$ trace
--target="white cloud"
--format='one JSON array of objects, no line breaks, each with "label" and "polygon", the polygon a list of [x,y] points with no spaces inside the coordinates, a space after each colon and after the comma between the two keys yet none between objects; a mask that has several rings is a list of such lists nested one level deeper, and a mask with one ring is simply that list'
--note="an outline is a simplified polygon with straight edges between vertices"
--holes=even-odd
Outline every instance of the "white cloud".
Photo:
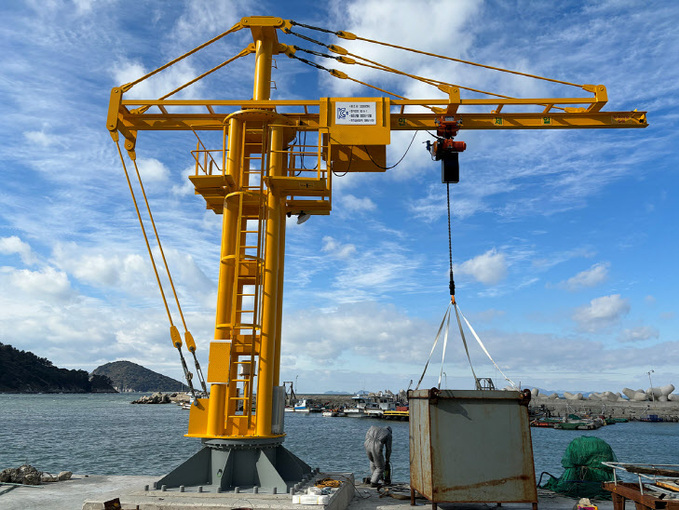
[{"label": "white cloud", "polygon": [[62,145],[63,140],[61,136],[49,134],[42,130],[40,131],[26,131],[23,133],[25,137],[29,143],[39,145],[43,147],[48,147],[56,145]]},{"label": "white cloud", "polygon": [[74,292],[70,285],[67,274],[50,267],[46,267],[36,271],[32,271],[25,269],[18,270],[10,268],[2,268],[0,274],[0,278],[3,282],[4,293],[8,296],[13,295],[16,299],[19,295],[28,299],[32,299],[43,302],[54,303],[63,303],[70,300],[74,296]]},{"label": "white cloud", "polygon": [[[286,342],[283,348],[283,361],[287,368],[309,368],[313,366],[341,366],[354,356],[358,357],[352,367],[371,366],[376,370],[380,364],[412,365],[413,360],[423,360],[435,334],[435,326],[411,317],[392,306],[371,302],[363,302],[342,305],[332,310],[309,309],[290,314],[284,321],[284,335]],[[414,372],[422,368],[416,365]]]},{"label": "white cloud", "polygon": [[87,284],[102,288],[113,287],[124,288],[138,280],[147,280],[152,283],[153,277],[148,266],[147,260],[140,256],[131,254],[124,256],[109,254],[79,255],[71,254],[67,260],[64,256],[60,257],[61,264],[68,268],[77,279]]},{"label": "white cloud", "polygon": [[579,328],[584,331],[591,332],[595,332],[603,330],[618,323],[621,318],[629,313],[631,307],[627,299],[623,299],[618,293],[613,295],[604,296],[591,300],[589,306],[585,306],[577,309],[572,317],[577,323]]},{"label": "white cloud", "polygon": [[[451,40],[455,40],[455,55],[464,54],[473,44],[474,38],[465,27],[481,8],[481,3],[473,1],[463,1],[452,3],[429,1],[415,3],[404,0],[392,1],[389,9],[384,9],[384,3],[379,0],[368,0],[347,4],[336,4],[330,23],[342,30],[352,32],[360,36],[427,51],[446,53],[442,48],[448,47]],[[367,56],[372,60],[417,74],[423,66],[433,61],[442,76],[451,67],[444,62],[408,52],[401,51],[356,40],[337,39],[334,43],[345,48],[355,54]],[[398,83],[404,83],[402,79],[374,69],[352,65],[339,68],[354,78],[383,86],[398,93],[404,93]],[[360,86],[348,80],[336,80],[328,81],[335,95],[353,95],[361,90]]]},{"label": "white cloud", "polygon": [[169,176],[169,171],[163,163],[154,158],[138,158],[137,162],[140,173],[144,182],[153,183],[161,183],[167,181]]},{"label": "white cloud", "polygon": [[608,269],[610,264],[606,262],[595,264],[589,269],[581,272],[565,281],[561,282],[559,286],[568,290],[573,291],[594,287],[604,282],[608,279]]},{"label": "white cloud", "polygon": [[18,254],[24,264],[29,265],[35,264],[37,261],[37,257],[33,252],[29,244],[24,242],[18,236],[9,236],[11,237],[0,238],[0,254]]},{"label": "white cloud", "polygon": [[640,326],[634,328],[628,329],[624,329],[619,337],[619,341],[624,343],[633,342],[639,342],[655,338],[659,338],[659,332],[656,328],[649,326]]},{"label": "white cloud", "polygon": [[322,251],[328,253],[335,258],[344,259],[352,256],[356,253],[356,249],[355,245],[351,244],[342,244],[330,236],[324,236],[323,239],[323,244]]},{"label": "white cloud", "polygon": [[[162,306],[161,298],[154,273],[147,254],[138,254],[112,249],[107,252],[80,247],[72,244],[56,246],[52,259],[61,269],[69,273],[80,282],[101,290],[126,295],[127,299],[151,306]],[[181,306],[185,309],[201,308],[209,311],[214,309],[216,285],[202,270],[191,255],[166,246],[164,250],[166,259],[178,292]],[[167,300],[173,302],[173,298],[160,251],[155,246],[153,253]]]},{"label": "white cloud", "polygon": [[218,2],[211,0],[195,0],[186,5],[185,10],[177,21],[173,31],[173,38],[183,43],[196,42],[200,44],[226,30],[230,28],[244,16],[251,15],[255,6],[251,0],[245,0]]},{"label": "white cloud", "polygon": [[368,197],[359,198],[351,194],[342,194],[340,200],[340,207],[346,212],[357,212],[362,213],[375,210],[377,205]]},{"label": "white cloud", "polygon": [[180,184],[176,184],[172,186],[171,191],[174,195],[179,196],[190,196],[195,194],[195,188],[192,182],[190,181],[189,176],[195,174],[195,166],[191,166],[181,171],[181,177]]},{"label": "white cloud", "polygon": [[464,262],[454,269],[460,274],[469,275],[477,281],[486,285],[493,285],[498,283],[506,277],[507,273],[507,264],[505,255],[502,253],[498,253],[496,249],[492,249],[484,253]]}]

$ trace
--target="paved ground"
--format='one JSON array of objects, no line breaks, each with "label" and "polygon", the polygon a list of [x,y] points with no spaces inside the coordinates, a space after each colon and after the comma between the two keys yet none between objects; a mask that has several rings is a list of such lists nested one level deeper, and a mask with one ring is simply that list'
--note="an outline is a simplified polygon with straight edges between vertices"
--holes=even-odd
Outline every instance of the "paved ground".
[{"label": "paved ground", "polygon": [[40,485],[36,488],[20,487],[15,487],[4,485],[0,486],[0,509],[5,510],[81,510],[86,499],[99,499],[106,501],[132,491],[143,490],[145,485],[153,483],[159,477],[127,476],[106,476],[98,475],[94,476],[74,475],[71,480]]},{"label": "paved ground", "polygon": [[[43,485],[38,488],[21,487],[12,489],[8,486],[0,486],[0,510],[82,510],[84,501],[105,501],[118,497],[124,503],[134,495],[143,491],[145,485],[151,485],[158,477],[132,476],[92,476],[74,475],[73,480]],[[376,490],[366,486],[359,485],[347,510],[411,510],[409,499],[396,499],[389,497],[381,497]],[[539,510],[572,510],[576,501],[539,490]],[[447,505],[442,504],[438,506],[443,510],[484,510],[495,508],[495,505],[478,504],[474,505],[465,504]],[[182,501],[172,501],[172,497],[169,493],[162,508],[216,508],[213,504],[207,506],[200,504],[175,506]],[[249,507],[262,506],[252,504],[253,495],[248,494],[248,505],[234,501],[222,508]],[[504,504],[502,508],[509,510],[531,510],[531,504]],[[276,504],[273,500],[262,502],[265,507],[272,509],[290,507],[287,496],[285,505]],[[600,510],[612,510],[612,502],[597,502]],[[431,508],[430,503],[425,500],[418,500],[416,505]],[[306,506],[308,510],[323,508],[318,506]],[[136,507],[123,505],[124,510]],[[304,510],[305,506],[296,505],[300,510]],[[140,510],[144,510],[144,506],[140,505]],[[408,492],[402,492],[405,497]]]}]

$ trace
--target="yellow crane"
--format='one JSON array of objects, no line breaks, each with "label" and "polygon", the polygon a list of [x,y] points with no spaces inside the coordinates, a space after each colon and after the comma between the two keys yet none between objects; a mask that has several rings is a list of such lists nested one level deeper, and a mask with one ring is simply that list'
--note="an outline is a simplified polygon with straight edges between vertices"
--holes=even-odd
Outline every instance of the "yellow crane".
[{"label": "yellow crane", "polygon": [[[279,18],[254,16],[244,18],[229,30],[137,80],[112,89],[107,120],[108,129],[126,166],[120,144],[121,134],[128,157],[136,166],[136,139],[141,131],[191,131],[196,135],[195,172],[189,178],[210,209],[223,217],[214,340],[210,341],[207,377],[210,395],[197,399],[191,409],[187,436],[201,438],[206,447],[158,483],[167,486],[211,485],[225,490],[240,485],[264,484],[284,491],[310,471],[308,466],[282,447],[284,394],[280,381],[281,330],[286,216],[329,215],[332,206],[332,173],[385,171],[386,167],[386,146],[390,144],[392,131],[437,131],[437,140],[431,148],[432,156],[442,161],[445,179],[456,180],[457,154],[465,149],[464,143],[452,139],[462,130],[638,128],[647,127],[645,111],[602,112],[608,96],[604,85],[577,84],[506,70],[366,39],[346,31],[332,31]],[[344,40],[360,40],[418,54],[577,87],[585,97],[536,98],[514,98],[413,75],[354,54],[340,46],[321,42],[298,30],[322,32]],[[271,99],[272,58],[283,55],[328,72],[338,79],[351,80],[378,91],[375,97],[329,97],[307,100]],[[159,99],[129,99],[125,95],[132,87],[232,33],[249,28],[254,41],[232,57]],[[201,100],[171,99],[172,95],[234,61],[254,54],[254,81],[252,99],[237,98]],[[351,77],[350,73],[325,67],[301,54],[328,58],[346,67],[365,66],[420,81],[443,93],[439,99],[408,99]],[[320,45],[320,51],[280,42],[279,33]],[[200,134],[206,131],[222,133],[218,147],[205,146]],[[182,341],[166,303],[173,345],[181,352]],[[185,324],[187,348],[195,355],[196,346]],[[257,474],[244,481],[241,473],[250,469]],[[462,99],[462,91],[473,93],[474,99]],[[181,356],[190,383],[191,377]]]}]

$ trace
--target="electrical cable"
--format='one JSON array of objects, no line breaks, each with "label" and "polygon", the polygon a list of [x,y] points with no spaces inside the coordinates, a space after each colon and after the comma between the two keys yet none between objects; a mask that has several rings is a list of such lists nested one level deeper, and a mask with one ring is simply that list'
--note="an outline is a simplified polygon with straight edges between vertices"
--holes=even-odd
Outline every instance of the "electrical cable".
[{"label": "electrical cable", "polygon": [[394,168],[400,164],[403,160],[409,151],[412,145],[417,134],[417,131],[415,131],[408,146],[406,150],[399,160],[394,164],[390,166],[386,167],[379,164],[374,160],[372,156],[369,152],[367,146],[363,145],[364,150],[373,164],[379,168],[383,170],[389,170]]}]

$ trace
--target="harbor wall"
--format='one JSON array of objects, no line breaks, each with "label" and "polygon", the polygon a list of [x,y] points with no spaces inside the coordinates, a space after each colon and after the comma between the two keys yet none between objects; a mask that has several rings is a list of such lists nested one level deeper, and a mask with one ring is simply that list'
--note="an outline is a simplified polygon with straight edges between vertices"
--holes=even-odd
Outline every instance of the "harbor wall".
[{"label": "harbor wall", "polygon": [[[602,415],[613,418],[625,418],[631,420],[638,420],[649,415],[656,415],[664,421],[679,421],[679,401],[671,401],[663,402],[622,400],[613,402],[598,400],[588,400],[552,399],[541,396],[531,398],[530,405],[531,409],[538,412],[543,410],[555,417],[562,417],[571,413],[579,414]],[[332,408],[346,407],[353,405],[352,395],[314,394],[298,394],[297,399],[310,399],[327,407]]]},{"label": "harbor wall", "polygon": [[625,418],[631,420],[638,420],[649,415],[656,415],[664,421],[679,421],[679,402],[675,401],[662,402],[622,400],[614,402],[604,402],[600,400],[584,400],[551,399],[538,396],[530,401],[530,406],[533,411],[546,411],[553,417],[562,417],[571,413],[580,414],[601,415],[612,418]]}]

